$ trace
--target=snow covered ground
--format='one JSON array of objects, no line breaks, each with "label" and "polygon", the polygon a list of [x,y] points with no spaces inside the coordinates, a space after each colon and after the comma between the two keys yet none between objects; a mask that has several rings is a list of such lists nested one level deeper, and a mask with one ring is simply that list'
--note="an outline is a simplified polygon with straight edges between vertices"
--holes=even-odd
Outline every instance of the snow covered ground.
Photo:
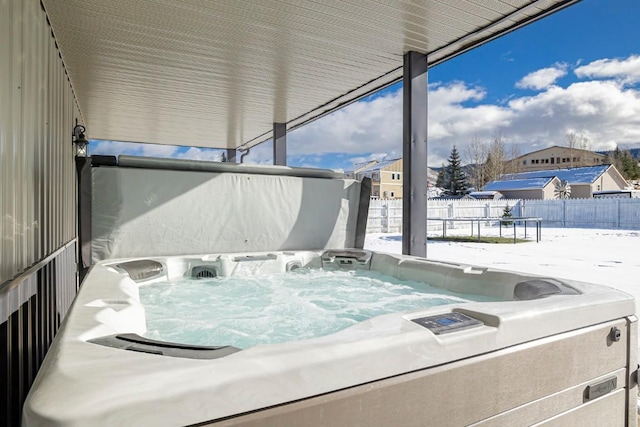
[{"label": "snow covered ground", "polygon": [[[536,244],[535,239],[531,242],[515,244],[463,243],[429,241],[427,245],[427,255],[429,259],[486,266],[509,270],[577,280],[609,286],[630,294],[636,298],[636,310],[640,314],[640,230],[583,229],[575,228],[548,228],[542,227],[542,241]],[[365,249],[394,253],[402,253],[401,234],[367,234],[365,244]],[[498,235],[498,228],[483,228],[480,235]],[[458,234],[469,235],[468,228],[456,230],[447,230],[448,235]],[[511,231],[503,231],[507,237]],[[529,228],[529,237],[533,234]]]}]

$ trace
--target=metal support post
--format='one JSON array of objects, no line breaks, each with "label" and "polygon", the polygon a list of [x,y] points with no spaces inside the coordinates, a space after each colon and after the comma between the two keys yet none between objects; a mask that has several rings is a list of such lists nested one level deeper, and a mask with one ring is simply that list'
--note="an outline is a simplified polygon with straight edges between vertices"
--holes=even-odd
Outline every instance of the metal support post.
[{"label": "metal support post", "polygon": [[273,123],[273,164],[285,166],[286,164],[286,123]]},{"label": "metal support post", "polygon": [[407,52],[404,56],[403,83],[403,217],[402,248],[403,254],[417,256],[426,257],[427,179],[427,108],[428,84],[427,73],[427,56],[416,52]]},{"label": "metal support post", "polygon": [[230,163],[235,163],[237,162],[236,157],[236,153],[237,153],[236,149],[227,149],[226,152],[226,161]]}]

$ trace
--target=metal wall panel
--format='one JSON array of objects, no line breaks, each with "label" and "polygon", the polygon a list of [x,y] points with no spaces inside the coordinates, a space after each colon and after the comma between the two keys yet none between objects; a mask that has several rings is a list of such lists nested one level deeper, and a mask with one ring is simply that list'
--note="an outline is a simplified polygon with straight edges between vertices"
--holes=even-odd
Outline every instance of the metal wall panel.
[{"label": "metal wall panel", "polygon": [[19,425],[22,404],[49,346],[77,291],[76,234],[76,183],[74,153],[71,135],[77,117],[81,123],[78,107],[52,32],[39,0],[0,0],[0,379],[0,425]]},{"label": "metal wall panel", "polygon": [[0,426],[16,426],[20,424],[22,405],[33,382],[48,348],[71,304],[77,290],[76,267],[76,242],[72,241],[12,282],[12,286],[0,291],[0,369]]},{"label": "metal wall panel", "polygon": [[75,98],[45,14],[38,0],[1,0],[0,6],[0,118],[0,287],[65,244],[76,237],[76,179],[71,136],[75,119],[80,117]]}]

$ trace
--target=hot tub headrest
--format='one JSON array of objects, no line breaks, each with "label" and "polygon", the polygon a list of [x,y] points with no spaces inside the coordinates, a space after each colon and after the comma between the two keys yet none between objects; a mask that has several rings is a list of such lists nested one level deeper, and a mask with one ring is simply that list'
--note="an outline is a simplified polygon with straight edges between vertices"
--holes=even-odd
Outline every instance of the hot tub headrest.
[{"label": "hot tub headrest", "polygon": [[125,270],[134,281],[146,280],[160,275],[163,273],[164,269],[163,265],[159,262],[145,259],[146,260],[138,260],[120,263],[115,267]]},{"label": "hot tub headrest", "polygon": [[532,279],[516,284],[514,291],[514,299],[519,300],[530,300],[537,299],[557,294],[578,295],[578,291],[554,279]]}]

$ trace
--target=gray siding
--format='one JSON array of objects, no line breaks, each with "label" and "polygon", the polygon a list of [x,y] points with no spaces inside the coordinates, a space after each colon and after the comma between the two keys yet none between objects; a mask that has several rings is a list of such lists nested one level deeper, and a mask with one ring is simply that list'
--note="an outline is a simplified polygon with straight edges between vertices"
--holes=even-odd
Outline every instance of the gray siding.
[{"label": "gray siding", "polygon": [[4,0],[0,4],[0,128],[0,285],[7,282],[76,237],[76,183],[73,150],[71,139],[73,125],[79,114],[74,95],[45,15],[38,0]]},{"label": "gray siding", "polygon": [[19,425],[22,404],[51,342],[77,291],[76,242],[76,179],[72,131],[75,119],[81,116],[45,14],[38,0],[1,0],[0,5],[0,378],[0,425]]}]

